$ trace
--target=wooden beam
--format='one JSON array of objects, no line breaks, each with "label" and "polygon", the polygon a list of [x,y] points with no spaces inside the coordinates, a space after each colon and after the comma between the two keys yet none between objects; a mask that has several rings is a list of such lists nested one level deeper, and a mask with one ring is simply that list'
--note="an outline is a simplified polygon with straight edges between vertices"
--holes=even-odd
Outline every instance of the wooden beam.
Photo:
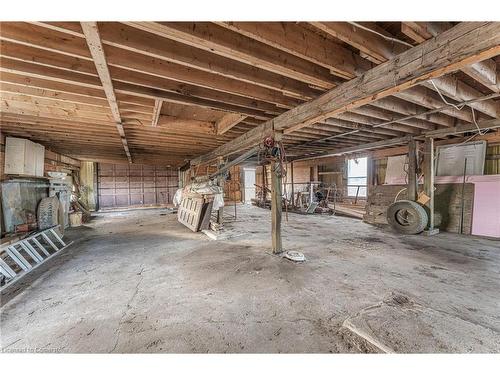
[{"label": "wooden beam", "polygon": [[242,121],[248,116],[244,115],[243,115],[235,113],[228,113],[218,120],[215,125],[216,129],[216,134],[221,135],[225,133]]},{"label": "wooden beam", "polygon": [[426,204],[429,210],[429,219],[428,224],[425,232],[431,235],[437,233],[434,227],[435,223],[435,212],[434,210],[435,196],[434,192],[435,188],[434,183],[435,171],[434,164],[435,166],[434,153],[434,138],[426,138],[424,145],[424,160],[423,164],[424,186],[424,193],[429,197],[429,201]]},{"label": "wooden beam", "polygon": [[[328,33],[361,50],[373,58],[376,63],[381,63],[393,58],[411,47],[401,43],[397,43],[384,37],[382,31],[370,26],[368,30],[344,22],[320,22],[312,24]],[[481,95],[479,91],[452,76],[453,77],[437,77],[433,80],[434,84],[428,82],[423,84],[433,90],[438,90],[447,96],[456,100],[462,101],[472,99]],[[471,104],[472,107],[492,117],[496,117],[499,112],[499,105],[493,101],[487,101],[483,102]],[[369,29],[379,33],[378,35]],[[464,65],[460,69],[468,67]]]},{"label": "wooden beam", "polygon": [[[217,22],[217,24],[271,46],[329,68],[333,73],[349,79],[361,75],[372,67],[372,63],[354,54],[356,58],[352,57],[353,53],[342,46],[311,31],[297,24],[288,22],[269,22],[265,23],[251,22]],[[373,106],[390,106],[391,111],[407,114],[406,110],[411,104],[396,98],[386,98],[384,102],[378,101],[373,102]],[[440,114],[424,119],[445,126],[453,126],[453,118]],[[350,28],[358,32],[357,27],[346,23],[333,23],[344,29],[345,41],[351,41],[353,37]],[[374,28],[379,32],[387,34],[383,29],[378,28],[375,24],[369,23],[369,27]],[[409,125],[422,123],[423,120],[408,120]],[[386,46],[386,50],[391,51],[390,46]],[[414,93],[417,97],[414,100],[418,100],[418,93]],[[337,66],[341,67],[339,71]],[[361,38],[358,42],[362,42]]]},{"label": "wooden beam", "polygon": [[376,63],[381,63],[386,61],[388,55],[401,53],[405,50],[400,45],[389,42],[385,43],[381,43],[378,35],[369,32],[347,22],[311,22],[311,24],[326,33],[346,43],[351,45],[373,59]]},{"label": "wooden beam", "polygon": [[[321,155],[299,158],[294,160],[305,160],[325,158],[330,157],[382,148],[386,148],[397,145],[406,144],[413,138],[410,136],[396,138],[368,143],[361,144],[331,151]],[[500,128],[500,119],[493,119],[489,120],[485,120],[478,123],[478,127],[474,124],[461,125],[456,127],[436,130],[427,132],[418,137],[419,139],[432,138],[437,138],[446,137],[452,135],[459,135],[476,131],[479,127],[480,130],[491,130]],[[401,153],[408,153],[406,145]],[[475,139],[481,139],[481,136],[480,136]]]},{"label": "wooden beam", "polygon": [[418,186],[417,175],[417,171],[418,167],[417,162],[417,155],[418,145],[414,138],[411,138],[408,144],[408,167],[407,190],[408,200],[416,201],[417,197],[417,190]]},{"label": "wooden beam", "polygon": [[327,69],[285,53],[270,48],[253,40],[234,33],[229,33],[220,26],[204,22],[193,23],[189,22],[126,22],[127,25],[198,48],[232,59],[301,81],[320,88],[327,89],[334,87],[336,81]]},{"label": "wooden beam", "polygon": [[[100,25],[101,38],[104,45],[118,47],[121,51],[125,50],[173,63],[178,64],[184,67],[191,68],[212,74],[237,80],[241,83],[245,82],[251,84],[276,90],[292,97],[307,100],[319,94],[317,90],[311,88],[305,83],[245,64],[241,62],[221,56],[217,56],[210,52],[192,48],[191,46],[168,39],[116,22],[105,22]],[[72,37],[81,34],[81,30],[79,30],[70,23],[60,22],[52,22],[48,23],[36,23],[36,26],[44,27],[50,31],[68,34]],[[113,50],[106,50],[110,55],[108,61],[112,58]],[[163,63],[163,67],[167,69],[171,64]],[[43,35],[42,43],[49,39]],[[23,37],[34,38],[29,33]],[[36,32],[41,35],[39,27]],[[67,52],[72,53],[69,47]],[[65,38],[59,37],[63,41]]]},{"label": "wooden beam", "polygon": [[243,145],[247,148],[260,142],[266,134],[270,133],[274,130],[283,130],[287,134],[311,125],[317,122],[372,102],[376,100],[402,91],[419,84],[423,81],[438,77],[471,64],[500,54],[500,23],[491,22],[473,23],[462,23],[432,39],[427,41],[372,69],[360,77],[351,80],[329,91],[316,99],[298,106],[260,125],[234,140],[203,156],[192,161],[195,164],[212,160],[216,157],[241,151]]},{"label": "wooden beam", "polygon": [[153,112],[152,127],[156,127],[158,125],[158,121],[160,117],[163,101],[159,99],[156,99],[155,102],[154,109],[153,107]]},{"label": "wooden beam", "polygon": [[[217,223],[222,225],[224,220],[223,218],[224,206],[220,206],[217,212]],[[224,195],[225,176],[221,175],[220,175],[217,180],[218,186],[221,187],[222,191],[222,195]],[[224,160],[223,158],[219,158],[217,165],[217,166],[220,171],[224,165]]]},{"label": "wooden beam", "polygon": [[358,55],[344,47],[340,43],[336,43],[294,22],[216,22],[218,25],[269,45],[273,47],[328,68],[333,74],[346,79],[350,79],[362,74],[365,71],[371,68],[372,64]]},{"label": "wooden beam", "polygon": [[173,132],[179,132],[196,133],[210,135],[216,135],[216,127],[212,122],[180,118],[166,115],[160,115],[158,121],[157,126],[165,130]]},{"label": "wooden beam", "polygon": [[110,74],[106,60],[103,47],[101,41],[97,24],[96,22],[81,22],[81,26],[86,40],[100,79],[115,121],[117,129],[121,139],[126,156],[130,163],[132,163],[132,158],[129,150],[128,143],[123,128],[122,121]]},{"label": "wooden beam", "polygon": [[[488,59],[483,61],[482,61],[463,68],[462,71],[494,92],[500,92],[500,80],[499,73],[497,70],[496,62],[492,59]],[[447,22],[401,22],[401,32],[418,43],[422,43],[424,41],[434,37],[452,27],[451,23]]]},{"label": "wooden beam", "polygon": [[478,130],[487,130],[496,129],[500,128],[500,119],[492,119],[479,122],[477,125],[473,124],[460,125],[452,128],[444,129],[439,129],[434,131],[426,132],[424,137],[431,137],[435,138],[444,137],[451,135],[456,135],[469,132],[473,132]]},{"label": "wooden beam", "polygon": [[[271,170],[271,206],[272,252],[277,255],[283,251],[282,244],[281,226],[282,210],[282,178],[278,162],[271,160],[270,168]],[[280,132],[274,132],[274,139],[280,142],[282,135]]]}]

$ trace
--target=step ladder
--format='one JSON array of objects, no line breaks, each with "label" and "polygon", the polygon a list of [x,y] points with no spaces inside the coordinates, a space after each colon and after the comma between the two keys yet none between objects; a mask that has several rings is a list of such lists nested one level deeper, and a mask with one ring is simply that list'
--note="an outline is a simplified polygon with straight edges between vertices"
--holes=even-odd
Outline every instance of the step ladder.
[{"label": "step ladder", "polygon": [[62,239],[58,230],[59,226],[55,226],[36,233],[28,237],[6,246],[0,250],[0,273],[5,279],[5,285],[0,290],[17,281],[22,277],[73,243],[66,244]]}]

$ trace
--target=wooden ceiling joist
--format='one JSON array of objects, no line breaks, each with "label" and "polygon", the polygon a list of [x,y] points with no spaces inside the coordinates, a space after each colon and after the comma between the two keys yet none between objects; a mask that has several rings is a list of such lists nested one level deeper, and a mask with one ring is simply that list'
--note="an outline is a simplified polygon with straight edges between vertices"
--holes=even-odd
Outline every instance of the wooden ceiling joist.
[{"label": "wooden ceiling joist", "polygon": [[[222,22],[129,22],[90,22],[7,22],[0,25],[0,85],[2,130],[7,134],[21,134],[70,150],[81,157],[84,149],[89,148],[89,155],[117,160],[133,151],[134,160],[157,162],[167,160],[182,163],[215,149],[230,151],[232,140],[237,139],[241,150],[275,129],[285,130],[284,145],[292,147],[295,156],[316,154],[329,149],[379,141],[470,124],[474,122],[472,111],[446,107],[437,91],[453,102],[483,98],[469,102],[479,122],[497,116],[499,100],[492,98],[489,92],[498,92],[498,57],[481,60],[467,57],[459,67],[453,61],[435,76],[417,65],[431,66],[445,64],[431,48],[440,49],[444,57],[448,52],[446,43],[433,43],[457,23],[443,22],[362,23]],[[391,70],[371,69],[411,48],[390,37],[432,46],[421,50],[419,64],[416,55],[404,65],[394,64]],[[482,44],[484,23],[469,24],[468,32]],[[449,43],[454,44],[458,34],[448,34]],[[379,84],[393,80],[393,88]],[[419,73],[412,78],[409,66]],[[470,46],[465,46],[466,55],[471,52]],[[432,77],[438,89],[428,81]]]},{"label": "wooden ceiling joist", "polygon": [[107,64],[96,21],[95,22],[81,22],[81,26],[87,42],[87,44],[93,59],[106,96],[119,134],[129,163],[133,162],[123,128],[122,121],[109,70]]},{"label": "wooden ceiling joist", "polygon": [[[386,39],[383,35],[376,34],[377,30],[365,29],[354,26],[344,22],[315,22],[311,23],[322,30],[362,51],[373,58],[375,62],[382,63],[393,58],[403,51],[408,50],[409,46]],[[460,101],[465,101],[481,96],[479,92],[465,83],[460,81],[455,77],[436,77],[431,84],[430,82],[425,84],[428,88],[438,90],[450,98]],[[482,102],[480,103],[474,103],[473,108],[486,114],[493,117],[497,116],[500,110],[498,104],[494,102]],[[461,68],[468,68],[466,66]]]},{"label": "wooden ceiling joist", "polygon": [[153,117],[151,125],[152,127],[156,127],[158,125],[158,121],[160,117],[163,101],[159,99],[156,99],[155,101],[155,105],[153,109],[153,113],[152,117]]},{"label": "wooden ceiling joist", "polygon": [[473,63],[487,59],[500,54],[500,24],[488,22],[481,23],[462,23],[436,37],[406,51],[394,58],[366,72],[362,77],[353,79],[329,91],[318,98],[297,107],[259,126],[212,152],[194,160],[193,164],[209,161],[217,157],[240,151],[259,142],[264,134],[270,134],[276,130],[284,130],[286,134],[310,125],[314,123],[369,103],[375,100],[404,90],[427,80],[439,77]]},{"label": "wooden ceiling joist", "polygon": [[299,80],[315,87],[326,89],[336,86],[336,81],[327,69],[295,57],[277,50],[272,50],[252,39],[243,37],[235,33],[229,33],[221,27],[214,24],[202,22],[193,23],[187,22],[126,22],[127,25],[201,49],[250,64],[257,67],[288,77]]},{"label": "wooden ceiling joist", "polygon": [[[124,50],[113,46],[109,45],[107,49],[106,54],[108,65],[112,65],[113,61],[109,60],[115,58],[117,66],[126,66],[127,69],[131,69],[135,71],[135,69],[146,69],[150,65],[148,61],[146,61],[139,66],[133,67],[129,65],[131,61],[135,61],[136,58],[126,54]],[[68,70],[71,70],[71,68],[77,66],[78,68],[81,64],[81,58],[80,60],[80,64],[77,63],[77,61],[71,62],[66,62],[65,64]],[[201,84],[205,87],[212,85],[219,84],[221,80],[212,80],[205,83],[197,82],[197,84]],[[290,103],[283,105],[285,103],[278,103],[285,108],[290,108],[298,103]],[[46,48],[48,43],[47,44],[48,35],[45,35],[43,46]],[[168,68],[168,64],[158,71],[160,71],[165,75],[165,68]],[[247,87],[242,87],[242,91],[246,92],[250,92]],[[64,68],[63,64],[58,60],[58,66]],[[170,69],[171,72],[177,72],[179,67],[175,69]],[[191,77],[194,75],[189,73],[184,75],[187,77]],[[42,46],[41,42],[37,42],[37,47]],[[13,38],[15,34],[11,30],[11,37]],[[116,72],[112,72],[112,76],[116,76]],[[94,67],[90,66],[87,70],[88,71]],[[104,28],[106,28],[108,24],[103,24]],[[80,54],[82,56],[85,54],[81,51]],[[31,41],[23,41],[23,43],[27,43]],[[172,86],[172,90],[179,90],[174,88]],[[74,52],[74,48],[70,51]],[[138,32],[140,30],[134,29]],[[76,30],[76,27],[72,28]],[[35,43],[33,40],[31,43]],[[52,57],[44,59],[46,60]],[[139,82],[141,78],[138,78]],[[67,24],[66,22],[66,27],[68,27]],[[54,48],[56,46],[51,46]],[[155,72],[151,74],[156,74]],[[114,52],[116,49],[116,53]],[[192,93],[189,94],[192,95]]]},{"label": "wooden ceiling joist", "polygon": [[[339,61],[327,54],[334,53],[337,57],[342,56],[345,62],[351,62],[356,64],[356,69],[351,69],[349,79],[361,75],[374,65],[373,64],[357,55],[355,62],[350,56],[354,54],[346,48],[314,33],[307,29],[296,24],[275,22],[267,23],[237,22],[220,22],[218,24],[249,37],[297,56],[321,64],[320,60],[325,60],[324,55],[328,55],[328,61],[334,62]],[[385,100],[386,105],[390,105],[392,111],[403,113],[405,107],[412,103],[395,98],[387,97]],[[438,120],[437,124],[441,125],[445,122],[447,126],[453,126],[453,119],[440,114],[436,114],[431,118],[425,119],[431,122]],[[339,25],[340,29],[346,34],[346,42],[351,36],[350,30],[353,26],[346,23],[330,23],[333,25]],[[416,103],[421,99],[418,93],[414,93],[415,97],[411,102]],[[323,58],[316,56],[319,50]],[[311,60],[312,53],[316,58]],[[377,101],[372,104],[378,106]],[[411,126],[411,119],[407,124]],[[371,23],[369,27],[375,27]],[[385,32],[379,28],[378,31]],[[331,65],[329,68],[335,70]],[[369,43],[366,40],[362,43]],[[358,38],[358,42],[363,39]],[[326,46],[326,50],[321,49]],[[380,63],[376,59],[375,63]],[[307,43],[303,42],[307,39]]]},{"label": "wooden ceiling joist", "polygon": [[[496,63],[493,59],[488,59],[463,68],[462,71],[494,92],[500,92],[500,74],[497,69]],[[401,32],[415,42],[420,43],[433,37],[434,37],[452,27],[452,25],[448,22],[401,22]]]}]

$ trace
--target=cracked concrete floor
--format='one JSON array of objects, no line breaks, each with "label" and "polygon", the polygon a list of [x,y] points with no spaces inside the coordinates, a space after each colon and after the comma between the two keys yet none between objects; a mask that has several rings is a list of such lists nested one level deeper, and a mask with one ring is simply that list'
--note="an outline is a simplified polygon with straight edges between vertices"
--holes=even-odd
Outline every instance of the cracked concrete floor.
[{"label": "cracked concrete floor", "polygon": [[175,216],[161,209],[100,213],[88,225],[67,231],[66,239],[75,241],[73,245],[2,294],[0,345],[3,351],[122,353],[139,352],[253,352],[397,352],[500,352],[500,242],[491,240],[443,233],[432,238],[417,236],[398,236],[385,229],[379,229],[354,219],[332,216],[289,215],[289,221],[283,224],[284,248],[304,252],[308,262],[297,264],[269,254],[270,236],[270,212],[256,207],[239,206],[237,221],[226,225],[231,238],[221,241],[211,241],[204,234],[192,232],[177,222]]}]

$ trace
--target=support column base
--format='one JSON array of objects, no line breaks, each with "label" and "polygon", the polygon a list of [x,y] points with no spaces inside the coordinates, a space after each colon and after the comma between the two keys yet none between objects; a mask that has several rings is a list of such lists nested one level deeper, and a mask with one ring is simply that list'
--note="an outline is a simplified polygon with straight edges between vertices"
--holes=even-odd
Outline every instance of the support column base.
[{"label": "support column base", "polygon": [[434,229],[429,229],[424,231],[422,234],[425,236],[431,236],[435,235],[439,233],[439,229],[437,228],[432,228]]}]

